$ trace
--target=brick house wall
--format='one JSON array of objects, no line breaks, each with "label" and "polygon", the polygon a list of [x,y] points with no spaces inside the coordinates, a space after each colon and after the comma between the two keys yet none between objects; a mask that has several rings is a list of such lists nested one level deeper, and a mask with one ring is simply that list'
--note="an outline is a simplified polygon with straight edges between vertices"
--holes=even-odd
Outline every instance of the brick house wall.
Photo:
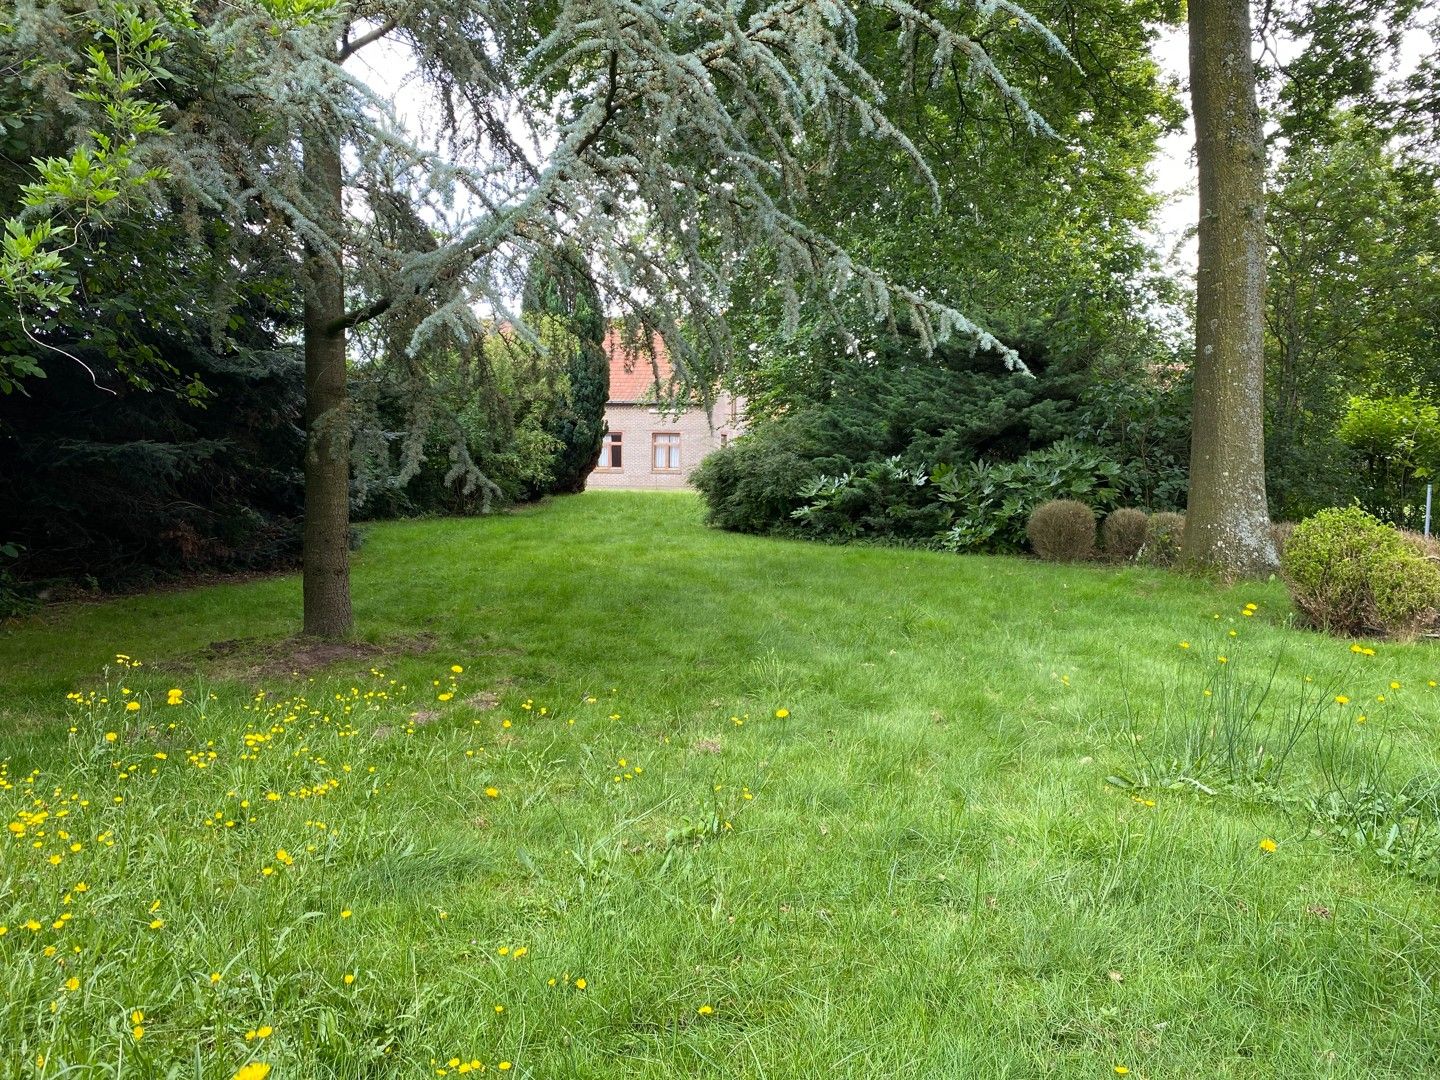
[{"label": "brick house wall", "polygon": [[[687,409],[677,417],[663,414],[653,406],[623,402],[610,402],[605,409],[610,433],[600,464],[589,476],[586,488],[681,489],[688,486],[688,476],[704,457],[741,433],[740,418],[731,416],[731,402],[728,395],[721,395],[710,418],[699,408]],[[656,435],[678,436],[678,455],[671,448],[674,442],[666,441],[662,459],[666,464],[678,457],[678,468],[656,468]],[[607,467],[612,455],[611,442],[618,434],[620,468]]]},{"label": "brick house wall", "polygon": [[[706,455],[743,432],[743,401],[720,393],[710,414],[697,406],[676,414],[662,412],[655,404],[655,370],[648,356],[640,356],[625,347],[618,328],[609,329],[605,343],[610,359],[610,398],[606,407],[607,435],[599,463],[587,480],[586,488],[659,489],[682,489],[688,487],[688,476]],[[655,341],[655,363],[663,380],[671,376],[671,366],[657,337]]]}]

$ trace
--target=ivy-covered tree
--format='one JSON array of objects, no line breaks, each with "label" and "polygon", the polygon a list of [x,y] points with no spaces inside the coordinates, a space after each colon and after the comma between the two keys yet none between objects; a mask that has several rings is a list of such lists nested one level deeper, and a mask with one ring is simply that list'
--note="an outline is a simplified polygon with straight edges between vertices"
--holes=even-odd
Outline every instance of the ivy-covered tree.
[{"label": "ivy-covered tree", "polygon": [[522,299],[522,314],[534,328],[547,319],[557,320],[574,338],[567,360],[568,385],[562,401],[546,428],[559,443],[547,492],[565,494],[581,492],[598,461],[606,429],[605,408],[609,392],[609,359],[605,347],[606,323],[600,295],[584,262],[583,254],[571,243],[538,252],[530,265]]}]

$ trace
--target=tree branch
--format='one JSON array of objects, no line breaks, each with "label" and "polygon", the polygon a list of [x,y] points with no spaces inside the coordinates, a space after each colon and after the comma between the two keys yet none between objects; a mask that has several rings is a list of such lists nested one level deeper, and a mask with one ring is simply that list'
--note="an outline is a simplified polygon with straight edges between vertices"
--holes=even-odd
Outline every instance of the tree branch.
[{"label": "tree branch", "polygon": [[398,26],[398,20],[392,17],[353,41],[347,39],[343,40],[336,57],[336,63],[342,63],[362,49],[386,36]]}]

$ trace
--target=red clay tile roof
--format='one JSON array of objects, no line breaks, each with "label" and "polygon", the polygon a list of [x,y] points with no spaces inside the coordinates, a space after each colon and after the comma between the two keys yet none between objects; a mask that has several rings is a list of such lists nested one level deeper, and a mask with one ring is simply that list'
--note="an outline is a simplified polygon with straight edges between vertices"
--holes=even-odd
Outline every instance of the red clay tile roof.
[{"label": "red clay tile roof", "polygon": [[[627,348],[623,328],[613,324],[607,328],[604,344],[610,363],[609,402],[630,403],[654,398],[655,373],[651,357],[641,348]],[[658,369],[662,381],[669,379],[673,372],[663,340],[655,334],[652,338],[654,354],[654,364]]]}]

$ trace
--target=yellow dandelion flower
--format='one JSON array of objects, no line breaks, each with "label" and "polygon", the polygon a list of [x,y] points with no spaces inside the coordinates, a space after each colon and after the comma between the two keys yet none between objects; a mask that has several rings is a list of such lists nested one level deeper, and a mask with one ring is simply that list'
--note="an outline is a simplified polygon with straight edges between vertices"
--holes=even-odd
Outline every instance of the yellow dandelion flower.
[{"label": "yellow dandelion flower", "polygon": [[485,795],[490,798],[498,798],[500,793],[498,788],[492,786],[485,789]]},{"label": "yellow dandelion flower", "polygon": [[497,1064],[497,1069],[500,1071],[509,1071],[512,1067],[512,1063],[507,1060],[503,1060]]},{"label": "yellow dandelion flower", "polygon": [[1115,1074],[1121,1076],[1128,1075],[1130,1071],[1125,1065],[1115,1065],[1114,1070]]},{"label": "yellow dandelion flower", "polygon": [[81,984],[79,979],[75,977],[71,977],[64,985],[66,990],[72,992],[79,990]]},{"label": "yellow dandelion flower", "polygon": [[714,1013],[714,1007],[708,1004],[704,1004],[697,1008],[697,1013],[702,1016],[707,1016]]},{"label": "yellow dandelion flower", "polygon": [[104,737],[106,742],[113,743],[117,741],[118,737],[116,732],[111,731],[106,733]]},{"label": "yellow dandelion flower", "polygon": [[790,714],[788,709],[784,708],[781,708],[776,710],[774,715],[778,718],[782,719],[787,718]]},{"label": "yellow dandelion flower", "polygon": [[268,1063],[252,1062],[242,1067],[233,1075],[232,1080],[266,1080],[271,1071],[271,1067]]},{"label": "yellow dandelion flower", "polygon": [[586,979],[582,978],[578,978],[574,980],[574,986],[578,989],[583,991],[583,990],[587,989],[588,984]]},{"label": "yellow dandelion flower", "polygon": [[126,707],[127,712],[139,711],[141,707],[140,703],[134,699],[127,702]]},{"label": "yellow dandelion flower", "polygon": [[1277,844],[1273,839],[1266,837],[1259,842],[1259,849],[1266,854],[1273,853],[1277,850]]},{"label": "yellow dandelion flower", "polygon": [[350,909],[345,909],[340,912],[340,918],[347,919],[351,917],[353,913]]},{"label": "yellow dandelion flower", "polygon": [[463,673],[464,669],[461,665],[455,664],[457,665],[452,665],[450,669],[452,673],[459,674]]},{"label": "yellow dandelion flower", "polygon": [[1348,704],[1350,700],[1347,695],[1337,695],[1335,698],[1336,703],[1342,705],[1342,706]]},{"label": "yellow dandelion flower", "polygon": [[348,986],[354,983],[356,976],[352,973],[346,973],[343,977],[344,984]]}]

